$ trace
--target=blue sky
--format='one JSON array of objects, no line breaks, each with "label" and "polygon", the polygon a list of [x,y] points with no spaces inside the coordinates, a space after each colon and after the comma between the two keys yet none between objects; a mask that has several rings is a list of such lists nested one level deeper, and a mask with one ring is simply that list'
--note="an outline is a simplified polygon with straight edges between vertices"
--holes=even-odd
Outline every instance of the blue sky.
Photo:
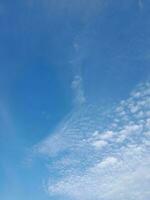
[{"label": "blue sky", "polygon": [[46,200],[50,199],[55,200],[63,199],[74,200],[119,200],[148,200],[150,196],[148,189],[150,185],[149,169],[150,161],[148,155],[150,151],[149,147],[150,135],[150,45],[150,2],[146,0],[60,0],[31,0],[21,1],[0,0],[0,122],[0,197],[4,200],[22,200],[27,199]]}]

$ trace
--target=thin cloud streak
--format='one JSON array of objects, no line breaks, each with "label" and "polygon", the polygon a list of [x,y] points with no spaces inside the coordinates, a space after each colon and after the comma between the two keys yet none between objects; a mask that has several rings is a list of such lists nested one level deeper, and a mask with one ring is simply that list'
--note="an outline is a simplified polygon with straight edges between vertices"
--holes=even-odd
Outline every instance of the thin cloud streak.
[{"label": "thin cloud streak", "polygon": [[75,106],[79,106],[83,105],[86,101],[86,100],[83,88],[82,77],[77,75],[73,78],[75,79],[72,81],[72,88],[74,95],[74,104]]}]

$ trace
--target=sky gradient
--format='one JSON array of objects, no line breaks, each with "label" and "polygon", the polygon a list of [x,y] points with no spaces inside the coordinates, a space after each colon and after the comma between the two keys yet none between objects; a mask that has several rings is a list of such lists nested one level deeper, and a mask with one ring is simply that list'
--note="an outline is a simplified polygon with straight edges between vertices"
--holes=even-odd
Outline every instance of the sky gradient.
[{"label": "sky gradient", "polygon": [[13,0],[0,0],[0,122],[0,198],[4,200],[50,200],[136,200],[150,200],[150,156],[150,41],[150,2],[146,0],[52,0]]}]

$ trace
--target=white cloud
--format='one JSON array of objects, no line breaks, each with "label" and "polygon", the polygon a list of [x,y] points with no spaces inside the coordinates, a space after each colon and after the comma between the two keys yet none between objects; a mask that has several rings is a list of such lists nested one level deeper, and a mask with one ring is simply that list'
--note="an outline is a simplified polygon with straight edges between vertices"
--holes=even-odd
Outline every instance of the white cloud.
[{"label": "white cloud", "polygon": [[[35,147],[35,151],[39,153],[43,153],[48,156],[54,157],[54,162],[53,169],[50,168],[52,175],[54,169],[55,174],[61,173],[60,178],[55,182],[55,176],[50,175],[51,182],[48,183],[48,191],[50,195],[60,195],[65,196],[65,198],[81,200],[113,200],[111,199],[120,200],[149,200],[150,196],[149,187],[150,189],[150,160],[149,156],[150,150],[150,119],[147,113],[150,109],[149,98],[150,100],[149,84],[145,83],[138,86],[138,87],[127,100],[123,100],[118,106],[118,107],[107,112],[97,106],[84,106],[78,110],[76,109],[64,120],[49,138]],[[131,109],[131,105],[136,105],[137,108],[135,113]],[[78,87],[78,79],[73,84],[74,88]],[[124,111],[124,115],[120,114]]]},{"label": "white cloud", "polygon": [[93,167],[87,170],[84,174],[80,175],[74,175],[67,177],[63,180],[60,181],[53,185],[49,185],[49,192],[65,195],[74,199],[81,199],[85,200],[90,199],[88,200],[95,199],[93,200],[105,199],[109,200],[113,199],[120,200],[120,199],[124,200],[128,199],[129,200],[135,199],[142,200],[148,200],[150,196],[149,189],[150,173],[149,167],[150,161],[148,156],[141,151],[144,151],[144,148],[139,148],[135,146],[131,146],[122,150],[121,154],[122,160],[120,160],[114,157],[109,157]]},{"label": "white cloud", "polygon": [[108,157],[104,159],[98,166],[98,167],[102,167],[102,168],[106,167],[111,166],[117,163],[117,158],[113,157]]},{"label": "white cloud", "polygon": [[84,93],[82,82],[82,77],[78,75],[77,74],[74,78],[74,80],[72,82],[72,87],[74,94],[74,101],[75,105],[83,105],[81,104],[85,103],[86,99]]},{"label": "white cloud", "polygon": [[[100,166],[98,165],[88,171],[88,172],[81,176],[72,176],[65,179],[52,186],[49,186],[49,192],[61,193],[75,199],[97,199],[95,200],[102,199],[108,199],[127,200],[125,199],[131,200],[135,198],[141,200],[145,199],[148,200],[149,196],[149,182],[150,178],[148,165],[143,165],[143,162],[140,166],[135,160],[132,164],[128,157],[123,163],[119,162],[114,158],[108,158],[108,160],[101,163]],[[138,166],[135,165],[138,164]]]},{"label": "white cloud", "polygon": [[99,138],[104,139],[109,139],[113,137],[114,133],[113,131],[108,131],[110,130],[107,131],[99,136],[101,137]]},{"label": "white cloud", "polygon": [[100,149],[104,147],[108,144],[106,141],[102,140],[97,140],[98,141],[94,141],[92,144],[95,148]]}]

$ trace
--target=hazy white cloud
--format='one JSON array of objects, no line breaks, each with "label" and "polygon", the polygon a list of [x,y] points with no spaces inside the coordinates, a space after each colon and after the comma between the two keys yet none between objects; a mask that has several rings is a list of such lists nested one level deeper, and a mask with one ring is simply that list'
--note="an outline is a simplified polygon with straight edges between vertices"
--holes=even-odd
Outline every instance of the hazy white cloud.
[{"label": "hazy white cloud", "polygon": [[143,9],[144,4],[143,0],[138,0],[138,4],[140,9]]},{"label": "hazy white cloud", "polygon": [[[36,152],[44,154],[49,157],[54,158],[53,166],[49,164],[50,173],[51,175],[54,169],[58,176],[61,174],[60,178],[56,181],[54,176],[50,175],[50,181],[47,186],[47,189],[50,195],[60,195],[65,196],[65,198],[81,200],[113,200],[111,199],[120,200],[148,200],[150,197],[150,175],[150,160],[149,156],[150,150],[150,118],[149,114],[150,108],[150,85],[148,81],[146,84],[141,84],[133,91],[128,99],[121,101],[117,107],[109,111],[105,111],[98,106],[84,106],[79,109],[75,109],[58,127],[54,132],[53,135],[46,139],[35,147]],[[77,78],[72,84],[75,89],[79,87],[80,83],[80,79]],[[133,111],[133,107],[136,107],[136,111]]]},{"label": "hazy white cloud", "polygon": [[72,87],[74,95],[74,101],[75,105],[83,105],[81,104],[85,103],[86,99],[84,93],[82,81],[82,77],[78,75],[77,74],[74,78],[74,80],[72,82]]}]

